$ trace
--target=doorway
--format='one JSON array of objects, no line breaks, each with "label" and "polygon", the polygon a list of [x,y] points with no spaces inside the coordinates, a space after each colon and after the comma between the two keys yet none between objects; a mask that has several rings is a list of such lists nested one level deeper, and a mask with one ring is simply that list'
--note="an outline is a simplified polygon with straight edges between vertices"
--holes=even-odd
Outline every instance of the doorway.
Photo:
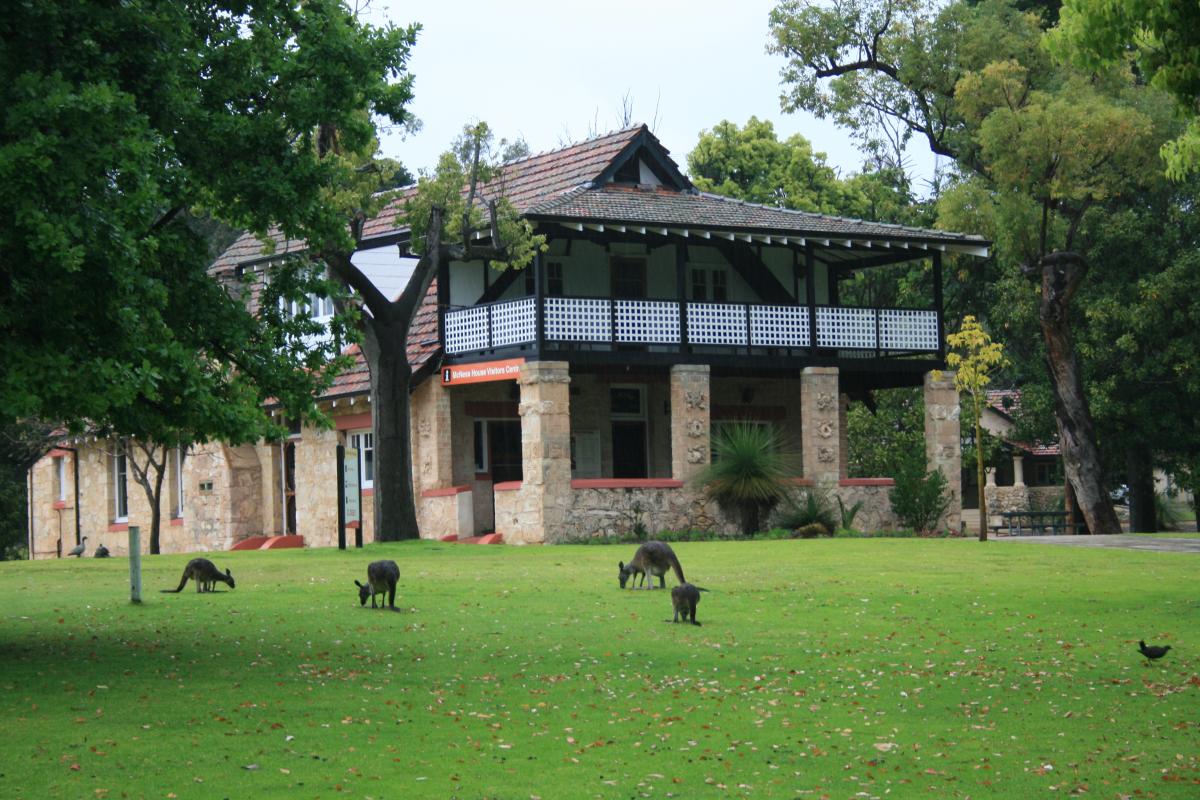
[{"label": "doorway", "polygon": [[613,478],[648,478],[646,451],[646,422],[637,420],[613,420],[612,427]]},{"label": "doorway", "polygon": [[521,437],[521,420],[488,420],[487,425],[487,445],[492,483],[519,481],[523,480]]}]

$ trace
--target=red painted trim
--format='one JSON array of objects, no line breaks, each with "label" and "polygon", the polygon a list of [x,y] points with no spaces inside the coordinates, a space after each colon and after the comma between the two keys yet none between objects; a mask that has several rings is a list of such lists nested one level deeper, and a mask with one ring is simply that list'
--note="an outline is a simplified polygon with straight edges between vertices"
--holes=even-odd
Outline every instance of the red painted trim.
[{"label": "red painted trim", "polygon": [[433,497],[450,496],[471,491],[472,487],[468,485],[461,485],[452,487],[424,490],[421,494],[422,497]]},{"label": "red painted trim", "polygon": [[47,453],[47,457],[53,458],[58,457],[68,458],[72,455],[70,451],[57,448],[53,448]]},{"label": "red painted trim", "polygon": [[180,526],[184,524],[184,517],[177,517],[170,519],[169,524],[173,526]]},{"label": "red painted trim", "polygon": [[448,534],[441,537],[439,541],[448,542],[454,542],[458,540],[457,534]]},{"label": "red painted trim", "polygon": [[365,429],[370,430],[372,427],[372,415],[370,411],[361,413],[336,416],[334,418],[336,430],[341,431],[355,429]]},{"label": "red painted trim", "polygon": [[843,479],[839,480],[839,486],[846,487],[890,487],[895,485],[894,479],[890,478],[859,478],[857,479]]},{"label": "red painted trim", "polygon": [[684,481],[672,479],[605,479],[573,479],[571,483],[572,489],[668,489],[683,488]]},{"label": "red painted trim", "polygon": [[53,509],[65,509],[67,506],[66,501],[63,500],[53,501]]},{"label": "red painted trim", "polygon": [[116,532],[127,531],[130,525],[126,522],[124,523],[113,523],[109,524],[107,530],[110,532]]},{"label": "red painted trim", "polygon": [[374,488],[366,488],[361,490],[361,495],[364,497],[372,497],[374,494]]},{"label": "red painted trim", "polygon": [[813,486],[815,482],[811,479],[799,477],[785,479],[785,482],[797,486]]},{"label": "red painted trim", "polygon": [[522,483],[521,481],[511,481],[507,482],[496,483],[492,486],[494,491],[512,491],[521,489]]},{"label": "red painted trim", "polygon": [[271,537],[259,535],[246,538],[235,543],[230,549],[233,550],[257,550]]},{"label": "red painted trim", "polygon": [[287,535],[285,536],[274,536],[267,539],[259,548],[263,550],[270,549],[293,548],[300,548],[304,547],[304,537],[300,535]]},{"label": "red painted trim", "polygon": [[360,526],[360,521],[351,521],[347,522],[345,527],[349,529],[358,529]]}]

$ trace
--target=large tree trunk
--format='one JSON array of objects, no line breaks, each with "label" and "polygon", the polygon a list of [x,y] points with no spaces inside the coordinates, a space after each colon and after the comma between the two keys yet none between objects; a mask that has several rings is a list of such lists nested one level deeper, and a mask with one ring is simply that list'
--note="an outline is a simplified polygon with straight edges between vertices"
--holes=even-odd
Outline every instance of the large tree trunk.
[{"label": "large tree trunk", "polygon": [[1126,455],[1126,480],[1129,490],[1128,496],[1130,517],[1130,530],[1138,532],[1156,532],[1158,528],[1158,521],[1153,478],[1153,459],[1147,447],[1139,445],[1130,448]]},{"label": "large tree trunk", "polygon": [[162,496],[162,486],[164,478],[167,455],[166,447],[164,450],[163,469],[157,469],[154,478],[154,486],[150,497],[151,517],[150,554],[160,554],[161,550],[160,542],[161,524],[161,509],[160,504]]},{"label": "large tree trunk", "polygon": [[1104,485],[1102,468],[1091,417],[1083,387],[1081,372],[1070,335],[1068,316],[1069,303],[1087,268],[1076,254],[1058,253],[1042,257],[1042,288],[1039,319],[1046,347],[1046,357],[1055,403],[1065,474],[1075,493],[1077,503],[1092,534],[1116,534],[1122,531]]},{"label": "large tree trunk", "polygon": [[394,541],[419,538],[412,476],[409,384],[412,372],[407,357],[405,332],[372,318],[367,322],[363,350],[371,373],[372,413],[375,453],[374,503],[375,541]]}]

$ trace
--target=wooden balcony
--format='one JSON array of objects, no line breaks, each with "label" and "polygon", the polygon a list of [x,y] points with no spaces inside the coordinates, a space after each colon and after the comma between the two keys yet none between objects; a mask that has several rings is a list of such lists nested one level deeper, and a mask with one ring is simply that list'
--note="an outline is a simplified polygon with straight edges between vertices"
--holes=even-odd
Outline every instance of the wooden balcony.
[{"label": "wooden balcony", "polygon": [[442,319],[446,358],[451,361],[467,361],[531,353],[581,361],[682,363],[714,363],[776,360],[781,367],[814,364],[838,364],[844,361],[915,359],[923,370],[943,356],[939,312],[930,309],[784,305],[556,296],[542,298],[541,309],[535,296],[445,311]]}]

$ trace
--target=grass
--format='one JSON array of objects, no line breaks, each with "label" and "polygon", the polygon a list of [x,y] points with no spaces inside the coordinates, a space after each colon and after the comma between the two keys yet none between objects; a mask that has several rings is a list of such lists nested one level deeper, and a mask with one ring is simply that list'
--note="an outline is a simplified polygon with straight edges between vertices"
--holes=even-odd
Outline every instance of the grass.
[{"label": "grass", "polygon": [[[232,569],[238,588],[207,595],[157,593],[177,583],[186,555],[145,560],[146,604],[129,605],[127,561],[92,559],[0,565],[0,714],[7,724],[0,742],[0,796],[7,798],[263,798],[1012,797],[1060,796],[1190,798],[1200,795],[1197,642],[1200,638],[1195,556],[956,540],[811,540],[675,544],[690,579],[711,589],[699,605],[700,627],[671,625],[668,593],[618,590],[615,563],[632,555],[631,546],[486,547],[417,543],[374,545],[359,553],[322,550],[216,554],[215,563]],[[400,613],[361,609],[353,582],[378,557],[395,558],[401,566]],[[1149,667],[1135,650],[1138,639],[1175,645],[1167,658]]]}]

